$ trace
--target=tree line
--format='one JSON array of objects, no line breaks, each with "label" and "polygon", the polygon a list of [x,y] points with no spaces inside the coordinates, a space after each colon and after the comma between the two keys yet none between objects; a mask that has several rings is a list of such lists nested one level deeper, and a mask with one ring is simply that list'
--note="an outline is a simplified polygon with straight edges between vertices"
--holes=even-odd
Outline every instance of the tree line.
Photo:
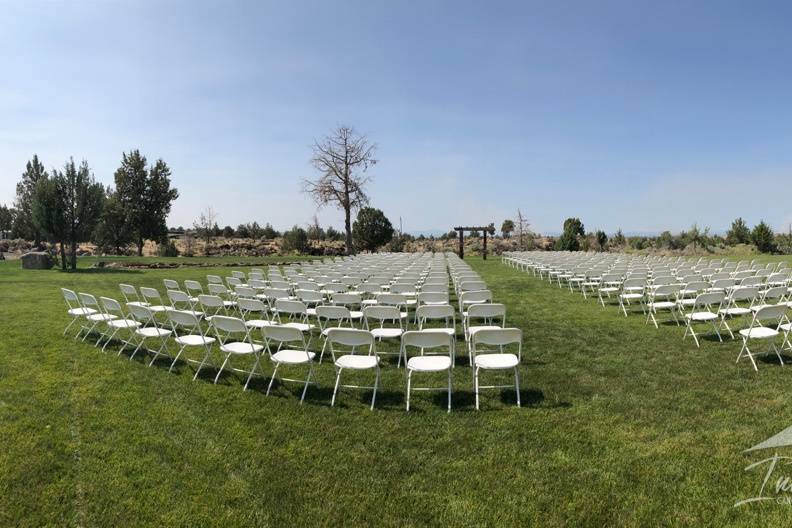
[{"label": "tree line", "polygon": [[77,246],[83,242],[92,241],[101,246],[113,247],[117,251],[130,243],[136,244],[138,255],[142,255],[145,240],[165,241],[168,231],[166,220],[172,204],[179,196],[178,190],[171,186],[171,170],[161,158],[151,165],[138,149],[123,154],[120,165],[114,174],[114,187],[98,183],[86,159],[77,164],[72,157],[59,169],[47,170],[36,154],[28,161],[16,189],[16,197],[13,208],[3,206],[0,211],[0,231],[10,231],[12,236],[33,241],[38,247],[43,240],[58,246],[62,269],[76,269]]}]

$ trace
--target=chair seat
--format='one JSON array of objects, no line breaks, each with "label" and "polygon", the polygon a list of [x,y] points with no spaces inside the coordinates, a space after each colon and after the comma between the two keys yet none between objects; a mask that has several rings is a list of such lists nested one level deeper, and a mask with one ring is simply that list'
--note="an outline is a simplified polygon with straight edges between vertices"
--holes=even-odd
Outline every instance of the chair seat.
[{"label": "chair seat", "polygon": [[245,322],[246,326],[259,329],[270,326],[276,325],[277,324],[271,321],[258,319],[250,320]]},{"label": "chair seat", "polygon": [[68,310],[68,314],[74,316],[86,316],[95,314],[98,312],[94,309],[88,308],[74,308]]},{"label": "chair seat", "polygon": [[643,293],[624,293],[626,294],[621,294],[619,298],[627,300],[635,299],[639,299],[643,297]]},{"label": "chair seat", "polygon": [[359,370],[371,369],[376,367],[378,362],[376,356],[352,355],[345,355],[340,357],[336,360],[335,365],[340,368],[345,368]]},{"label": "chair seat", "polygon": [[315,328],[315,325],[310,324],[306,323],[291,322],[281,325],[287,327],[295,328],[303,332],[309,332]]},{"label": "chair seat", "polygon": [[720,314],[734,316],[745,315],[751,313],[751,311],[749,308],[739,307],[734,307],[730,308],[726,308],[719,311]]},{"label": "chair seat", "polygon": [[156,337],[164,337],[168,336],[172,334],[171,330],[154,327],[145,327],[136,329],[136,334],[141,336],[145,338]]},{"label": "chair seat", "polygon": [[126,304],[131,305],[142,307],[149,307],[151,303],[139,301],[133,301]]},{"label": "chair seat", "polygon": [[677,301],[677,304],[681,306],[691,306],[695,305],[695,299],[691,298],[689,299],[681,299]]},{"label": "chair seat", "polygon": [[480,368],[487,369],[505,369],[512,368],[518,365],[519,361],[518,357],[514,354],[506,353],[486,353],[484,354],[477,354],[475,357],[475,365]]},{"label": "chair seat", "polygon": [[611,293],[619,291],[619,288],[615,287],[605,287],[599,289],[599,292],[606,293]]},{"label": "chair seat", "polygon": [[648,307],[655,309],[667,309],[676,307],[676,302],[672,301],[659,301],[655,302],[649,303]]},{"label": "chair seat", "polygon": [[157,313],[159,313],[167,311],[170,308],[162,305],[150,305],[146,307],[148,307],[150,311]]},{"label": "chair seat", "polygon": [[376,338],[397,338],[401,336],[403,332],[403,330],[399,328],[375,328],[371,330],[371,334]]},{"label": "chair seat", "polygon": [[455,328],[427,328],[429,329],[425,329],[421,330],[424,332],[431,333],[441,333],[453,336],[457,333]]},{"label": "chair seat", "polygon": [[718,318],[717,314],[710,312],[693,312],[684,316],[693,321],[710,321]]},{"label": "chair seat", "polygon": [[315,356],[315,352],[307,352],[303,350],[289,349],[285,349],[277,352],[272,355],[271,360],[278,363],[295,364],[302,364],[312,361]]},{"label": "chair seat", "polygon": [[116,319],[114,320],[108,321],[108,326],[115,328],[136,328],[142,325],[141,323],[135,320],[131,319]]},{"label": "chair seat", "polygon": [[361,311],[350,311],[350,318],[353,319],[361,319],[363,316],[363,312]]},{"label": "chair seat", "polygon": [[220,349],[222,352],[234,354],[248,354],[255,353],[259,352],[263,350],[263,346],[259,344],[253,344],[251,347],[251,343],[241,342],[231,342],[220,346]]},{"label": "chair seat", "polygon": [[779,335],[778,331],[774,329],[765,327],[752,327],[754,328],[743,329],[739,331],[739,334],[744,337],[751,339],[765,339],[775,337]]},{"label": "chair seat", "polygon": [[217,340],[215,338],[207,336],[195,335],[186,335],[175,338],[175,341],[177,344],[189,346],[198,346],[209,345],[215,342]]},{"label": "chair seat", "polygon": [[494,325],[482,325],[478,326],[472,326],[468,328],[468,334],[471,336],[481,330],[497,330],[502,328],[502,327]]},{"label": "chair seat", "polygon": [[409,370],[428,372],[435,372],[447,370],[451,367],[452,362],[450,356],[438,355],[436,356],[421,356],[413,357],[408,360],[407,367]]},{"label": "chair seat", "polygon": [[364,305],[375,305],[377,304],[377,300],[375,299],[364,299],[366,300],[362,300],[361,304]]},{"label": "chair seat", "polygon": [[312,316],[316,316],[316,309],[314,308],[307,308],[306,311],[307,315]]},{"label": "chair seat", "polygon": [[792,323],[785,323],[778,326],[778,329],[784,331],[784,332],[788,332],[792,331]]},{"label": "chair seat", "polygon": [[87,319],[91,321],[110,321],[118,318],[117,316],[109,314],[96,313],[87,316]]}]

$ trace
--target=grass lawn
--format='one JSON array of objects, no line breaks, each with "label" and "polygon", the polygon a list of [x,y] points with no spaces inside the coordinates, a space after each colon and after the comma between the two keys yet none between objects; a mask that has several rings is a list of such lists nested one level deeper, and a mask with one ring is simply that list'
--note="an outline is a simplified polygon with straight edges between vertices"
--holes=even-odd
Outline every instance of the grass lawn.
[{"label": "grass lawn", "polygon": [[369,392],[344,390],[335,409],[329,406],[334,374],[329,361],[318,367],[319,385],[309,389],[305,405],[298,405],[300,387],[282,386],[265,398],[266,378],[244,394],[235,374],[213,386],[210,371],[194,382],[191,366],[182,365],[169,374],[165,362],[148,369],[142,360],[128,361],[111,346],[106,353],[60,334],[67,321],[59,286],[120,298],[118,282],[162,287],[162,278],[205,280],[206,273],[230,274],[230,267],[162,270],[21,271],[19,262],[0,262],[0,517],[0,526],[100,526],[163,525],[284,526],[423,525],[486,526],[789,525],[789,506],[766,503],[734,508],[734,502],[757,494],[762,475],[743,468],[761,457],[741,452],[792,424],[792,368],[763,362],[757,375],[747,361],[735,366],[739,343],[705,340],[700,350],[675,326],[651,327],[638,315],[626,319],[610,309],[490,260],[468,259],[507,306],[507,322],[524,330],[521,410],[515,407],[513,390],[484,392],[481,412],[474,412],[471,373],[459,352],[452,414],[444,412],[445,393],[414,393],[414,412],[404,413],[404,373],[388,365],[375,412],[368,411]]}]

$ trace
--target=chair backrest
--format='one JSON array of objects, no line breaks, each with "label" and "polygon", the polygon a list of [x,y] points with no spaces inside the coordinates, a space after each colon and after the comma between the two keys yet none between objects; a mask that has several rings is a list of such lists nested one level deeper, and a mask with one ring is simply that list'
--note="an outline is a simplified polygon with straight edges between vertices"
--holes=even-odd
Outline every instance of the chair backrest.
[{"label": "chair backrest", "polygon": [[240,310],[244,316],[250,313],[267,313],[267,307],[265,303],[261,300],[256,298],[243,298],[238,299],[237,303]]},{"label": "chair backrest", "polygon": [[361,294],[356,292],[350,293],[336,293],[332,294],[332,303],[336,305],[351,306],[357,306],[361,304],[362,300]]},{"label": "chair backrest", "polygon": [[518,328],[503,328],[499,329],[482,329],[472,335],[471,340],[471,350],[474,357],[477,353],[477,346],[481,345],[502,347],[513,344],[517,344],[517,357],[521,358],[522,331]]},{"label": "chair backrest", "polygon": [[466,304],[477,303],[484,303],[492,301],[492,294],[490,290],[481,290],[477,291],[472,291],[461,293],[459,297],[460,305],[463,306]]},{"label": "chair backrest", "polygon": [[163,279],[163,283],[167,291],[168,290],[178,290],[181,288],[180,287],[177,281],[170,279]]},{"label": "chair backrest", "polygon": [[681,285],[677,284],[666,284],[657,287],[651,295],[655,298],[668,298],[678,294],[681,289]]},{"label": "chair backrest", "polygon": [[505,326],[506,308],[504,304],[496,303],[484,303],[482,304],[476,304],[472,305],[468,308],[467,315],[468,319],[488,319],[502,318],[502,326]]},{"label": "chair backrest", "polygon": [[304,303],[309,303],[313,304],[318,303],[324,301],[324,295],[317,290],[311,290],[299,289],[295,291],[295,295]]},{"label": "chair backrest", "polygon": [[382,322],[389,321],[401,321],[401,315],[399,310],[396,306],[380,305],[375,306],[368,306],[363,309],[363,315],[366,320],[371,319]]},{"label": "chair backrest", "polygon": [[390,292],[393,294],[403,294],[414,293],[416,290],[416,285],[412,282],[407,283],[395,283],[391,285]]},{"label": "chair backrest", "polygon": [[631,289],[639,289],[645,287],[646,283],[646,277],[639,277],[637,278],[628,278],[623,281],[622,286],[622,290]]},{"label": "chair backrest", "polygon": [[772,287],[765,291],[762,297],[762,302],[766,303],[773,300],[779,301],[787,294],[787,290],[786,286],[775,286],[777,287]]},{"label": "chair backrest", "polygon": [[192,293],[196,293],[203,294],[203,289],[201,285],[198,281],[192,280],[185,280],[184,282],[185,288],[188,292]]},{"label": "chair backrest", "polygon": [[330,305],[321,305],[316,307],[316,316],[320,321],[320,325],[323,320],[334,320],[336,321],[351,320],[351,314],[349,309],[344,306]]},{"label": "chair backrest", "polygon": [[194,313],[177,310],[169,309],[165,311],[172,327],[177,328],[179,327],[186,328],[190,330],[198,330],[200,333],[200,323],[198,318]]},{"label": "chair backrest", "polygon": [[240,285],[235,287],[235,291],[238,299],[246,298],[250,299],[256,297],[256,293],[255,289],[249,286]]},{"label": "chair backrest", "polygon": [[327,342],[330,344],[337,344],[352,347],[357,347],[368,346],[370,350],[374,350],[374,336],[367,330],[343,328],[330,328],[327,334]]},{"label": "chair backrest", "polygon": [[136,304],[131,304],[127,303],[126,307],[128,311],[132,318],[144,324],[155,324],[155,319],[153,313],[147,307]]},{"label": "chair backrest", "polygon": [[226,334],[248,334],[248,328],[243,320],[239,318],[219,315],[212,317],[211,326],[219,332],[222,332]]},{"label": "chair backrest", "polygon": [[181,291],[177,290],[167,290],[167,294],[170,301],[172,307],[177,309],[181,306],[185,306],[192,309],[192,302],[189,295]]},{"label": "chair backrest", "polygon": [[450,355],[453,349],[452,336],[444,332],[434,332],[430,330],[405,331],[402,335],[401,342],[402,350],[406,350],[409,347],[429,348],[429,349],[442,347],[447,348]]},{"label": "chair backrest", "polygon": [[297,328],[286,326],[272,325],[274,326],[266,326],[262,328],[262,335],[267,343],[273,341],[280,344],[283,343],[287,343],[300,342],[305,349],[305,342],[303,333]]},{"label": "chair backrest", "polygon": [[65,288],[61,288],[62,295],[69,309],[71,309],[78,305],[79,305],[79,298],[77,294],[73,291]]},{"label": "chair backrest", "polygon": [[226,287],[222,284],[212,283],[208,283],[208,290],[210,294],[223,297],[228,295],[228,291]]},{"label": "chair backrest", "polygon": [[420,291],[424,293],[448,293],[448,286],[447,282],[443,283],[425,283],[421,286]]},{"label": "chair backrest", "polygon": [[297,315],[302,316],[307,316],[307,308],[303,302],[297,300],[279,299],[275,301],[274,307],[279,315],[283,314],[291,316]]},{"label": "chair backrest", "polygon": [[444,319],[450,317],[455,318],[455,308],[449,304],[432,304],[430,305],[421,305],[416,308],[416,317],[419,321],[427,319]]},{"label": "chair backrest", "polygon": [[80,302],[84,307],[90,307],[99,310],[100,308],[99,304],[94,296],[90,294],[81,292],[78,294]]},{"label": "chair backrest", "polygon": [[759,293],[759,286],[741,286],[733,289],[730,294],[729,298],[732,302],[743,301],[752,301],[758,297]]},{"label": "chair backrest", "polygon": [[133,285],[125,284],[119,284],[120,289],[124,297],[127,302],[138,301],[140,298],[136,289]]},{"label": "chair backrest", "polygon": [[769,305],[761,307],[755,312],[752,324],[752,326],[770,322],[780,323],[784,317],[789,308],[786,304],[780,304],[778,305]]},{"label": "chair backrest", "polygon": [[218,296],[214,295],[201,294],[198,297],[199,304],[204,308],[214,310],[215,311],[226,308],[223,299]]},{"label": "chair backrest", "polygon": [[406,296],[402,294],[394,293],[381,293],[376,296],[377,303],[380,305],[389,306],[405,306],[408,300]]},{"label": "chair backrest", "polygon": [[462,292],[486,290],[487,286],[485,282],[478,280],[473,280],[469,281],[465,281],[460,283],[459,287],[459,291]]},{"label": "chair backrest", "polygon": [[216,275],[207,275],[207,282],[210,284],[218,284],[223,285],[223,281],[222,281],[221,277],[220,277]]},{"label": "chair backrest", "polygon": [[143,298],[150,301],[155,302],[162,304],[162,300],[160,294],[156,289],[148,287],[140,287],[140,292]]},{"label": "chair backrest", "polygon": [[725,292],[719,291],[714,292],[709,292],[698,294],[694,302],[694,309],[699,308],[707,308],[711,306],[720,305],[725,299]]},{"label": "chair backrest", "polygon": [[442,292],[422,292],[418,294],[417,299],[417,305],[422,305],[428,303],[441,303],[448,304],[450,298],[447,290]]},{"label": "chair backrest", "polygon": [[121,306],[119,302],[114,299],[107,297],[100,297],[100,301],[104,309],[105,313],[123,316],[124,314]]}]

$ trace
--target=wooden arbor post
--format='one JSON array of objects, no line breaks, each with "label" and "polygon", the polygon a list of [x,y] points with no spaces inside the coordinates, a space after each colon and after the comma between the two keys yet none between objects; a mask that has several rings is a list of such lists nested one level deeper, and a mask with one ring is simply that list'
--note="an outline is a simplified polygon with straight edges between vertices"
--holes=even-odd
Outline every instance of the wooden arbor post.
[{"label": "wooden arbor post", "polygon": [[458,256],[462,259],[464,258],[464,231],[479,231],[483,232],[483,260],[486,260],[487,256],[487,236],[490,232],[491,226],[459,226],[452,228],[458,232],[459,244]]}]

